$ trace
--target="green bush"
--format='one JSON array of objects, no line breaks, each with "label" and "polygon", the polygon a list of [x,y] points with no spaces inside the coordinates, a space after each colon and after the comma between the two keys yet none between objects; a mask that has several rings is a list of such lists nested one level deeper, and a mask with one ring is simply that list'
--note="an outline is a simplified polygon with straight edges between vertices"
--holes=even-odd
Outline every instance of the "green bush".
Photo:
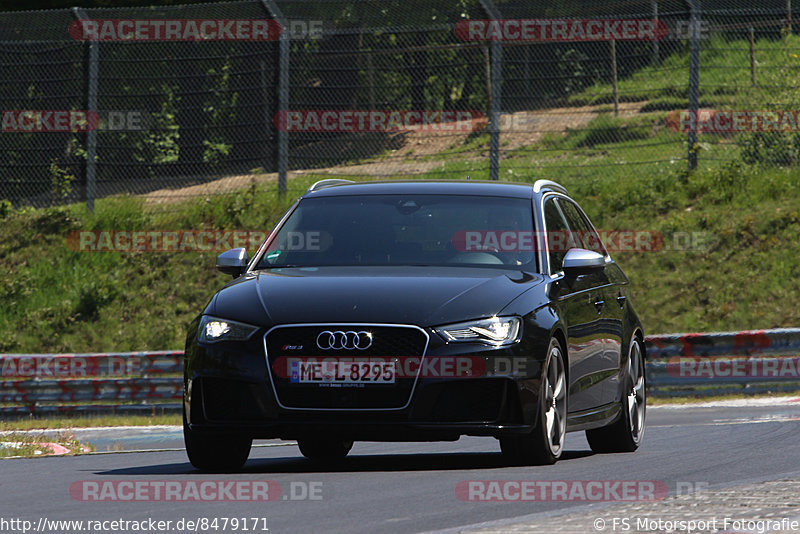
[{"label": "green bush", "polygon": [[743,136],[740,143],[742,148],[741,159],[748,164],[757,164],[782,167],[797,166],[800,162],[800,134],[796,133],[774,132],[756,132]]},{"label": "green bush", "polygon": [[570,149],[575,148],[592,148],[598,145],[610,144],[647,139],[653,136],[653,118],[621,119],[608,114],[600,114],[585,127],[578,130],[569,130],[566,136],[552,135],[542,140],[543,144],[558,148]]},{"label": "green bush", "polygon": [[0,201],[0,220],[5,218],[10,215],[13,210],[13,206],[11,202],[5,198]]}]

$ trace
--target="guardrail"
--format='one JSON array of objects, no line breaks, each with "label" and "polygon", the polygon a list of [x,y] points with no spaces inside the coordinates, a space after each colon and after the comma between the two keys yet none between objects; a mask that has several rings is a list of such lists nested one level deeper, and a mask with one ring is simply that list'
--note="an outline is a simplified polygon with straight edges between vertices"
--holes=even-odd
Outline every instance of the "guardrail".
[{"label": "guardrail", "polygon": [[796,391],[800,390],[800,328],[720,333],[677,334],[648,336],[646,340],[647,356],[647,379],[651,392],[657,396],[696,396],[721,395],[735,393],[758,393]]},{"label": "guardrail", "polygon": [[0,355],[0,415],[40,415],[106,413],[140,413],[153,415],[180,412],[182,395],[183,351],[157,351],[149,352],[86,354],[16,354]]},{"label": "guardrail", "polygon": [[[0,355],[0,415],[24,416],[33,415],[99,413],[175,413],[181,410],[183,359],[183,351],[91,354],[16,354]],[[646,337],[648,387],[654,396],[701,396],[737,393],[759,393],[800,390],[800,328],[740,332],[656,335]]]}]

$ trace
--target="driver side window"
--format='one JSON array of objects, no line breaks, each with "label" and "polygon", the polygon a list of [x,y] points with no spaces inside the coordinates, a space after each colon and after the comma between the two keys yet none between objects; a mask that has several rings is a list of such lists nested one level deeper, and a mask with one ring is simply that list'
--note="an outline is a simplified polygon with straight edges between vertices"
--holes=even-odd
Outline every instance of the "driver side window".
[{"label": "driver side window", "polygon": [[574,203],[560,197],[557,202],[574,235],[579,247],[599,253],[604,256],[608,255],[598,234],[593,229],[579,209]]},{"label": "driver side window", "polygon": [[545,202],[544,211],[547,247],[551,274],[557,273],[562,270],[564,256],[569,249],[566,245],[569,234],[569,229],[553,197],[549,197]]}]

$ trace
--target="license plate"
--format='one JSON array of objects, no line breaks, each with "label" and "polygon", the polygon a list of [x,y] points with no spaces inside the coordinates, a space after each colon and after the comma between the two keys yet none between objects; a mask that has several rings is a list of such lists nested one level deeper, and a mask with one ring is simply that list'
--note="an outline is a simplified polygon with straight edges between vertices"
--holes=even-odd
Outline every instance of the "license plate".
[{"label": "license plate", "polygon": [[396,367],[394,361],[359,362],[349,361],[321,361],[313,362],[291,361],[290,383],[345,384],[394,384],[396,380]]}]

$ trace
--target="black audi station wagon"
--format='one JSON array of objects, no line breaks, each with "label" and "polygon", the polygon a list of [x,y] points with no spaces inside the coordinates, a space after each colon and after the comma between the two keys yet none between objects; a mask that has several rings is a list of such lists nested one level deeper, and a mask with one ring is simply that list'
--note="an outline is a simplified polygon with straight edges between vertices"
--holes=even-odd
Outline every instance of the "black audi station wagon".
[{"label": "black audi station wagon", "polygon": [[630,298],[629,280],[607,252],[587,216],[562,186],[546,180],[527,185],[492,182],[351,182],[325,179],[311,187],[285,214],[251,259],[244,248],[225,252],[217,259],[217,269],[235,278],[214,295],[189,328],[185,354],[184,433],[189,461],[200,470],[238,470],[247,460],[253,439],[296,440],[303,456],[332,463],[346,456],[355,441],[456,441],[461,435],[498,437],[503,454],[514,464],[552,464],[563,454],[566,432],[584,431],[594,452],[633,452],[641,443],[645,418],[644,333]]}]

